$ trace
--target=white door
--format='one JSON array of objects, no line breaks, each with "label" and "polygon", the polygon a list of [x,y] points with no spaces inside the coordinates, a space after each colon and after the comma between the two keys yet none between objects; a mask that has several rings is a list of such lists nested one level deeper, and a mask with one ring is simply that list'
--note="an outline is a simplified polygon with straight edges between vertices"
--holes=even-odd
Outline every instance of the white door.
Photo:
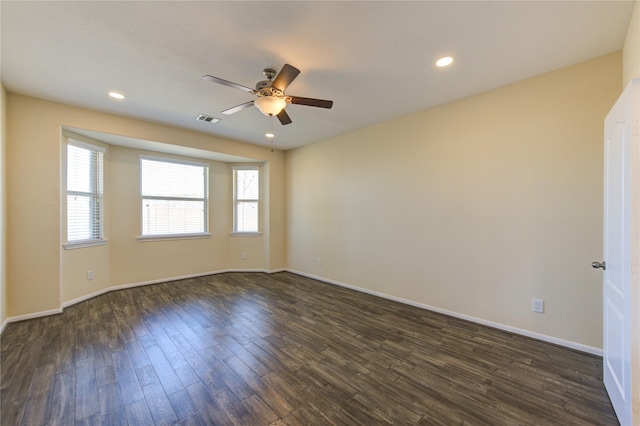
[{"label": "white door", "polygon": [[640,352],[638,348],[640,341],[639,311],[640,305],[639,277],[640,267],[640,207],[640,158],[638,128],[638,114],[640,103],[640,79],[636,79],[625,90],[605,119],[605,151],[604,236],[604,260],[607,266],[603,266],[604,338],[603,345],[604,360],[604,383],[621,425],[640,425],[640,371]]}]

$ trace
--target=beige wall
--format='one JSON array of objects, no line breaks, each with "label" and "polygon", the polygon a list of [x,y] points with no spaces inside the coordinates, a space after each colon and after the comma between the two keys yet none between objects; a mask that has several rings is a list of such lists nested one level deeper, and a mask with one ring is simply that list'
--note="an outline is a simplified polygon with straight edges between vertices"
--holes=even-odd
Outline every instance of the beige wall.
[{"label": "beige wall", "polygon": [[[229,269],[248,269],[271,270],[285,267],[285,186],[284,154],[280,151],[271,152],[265,148],[162,125],[97,112],[10,93],[8,99],[7,165],[8,223],[8,292],[10,297],[6,315],[12,317],[54,311],[64,304],[111,287]],[[137,160],[141,150],[112,146],[108,148],[106,167],[106,195],[107,199],[106,228],[107,245],[66,251],[62,246],[61,199],[61,126],[87,129],[252,158],[268,165],[268,187],[264,188],[271,198],[263,204],[266,221],[262,237],[231,237],[231,194],[230,165],[211,161],[211,195],[214,205],[211,217],[212,238],[204,239],[139,242],[139,213]],[[94,272],[94,281],[86,281],[88,269]],[[248,253],[247,260],[240,260],[243,251]]]},{"label": "beige wall", "polygon": [[[622,76],[623,85],[640,75],[640,8],[637,1],[621,57],[618,53],[443,106],[365,129],[287,153],[283,153],[180,129],[39,100],[1,90],[0,193],[1,220],[0,326],[7,318],[58,310],[63,304],[111,287],[222,269],[273,269],[287,268],[471,317],[600,348],[600,277],[584,266],[601,255],[601,119],[622,89],[612,76]],[[61,128],[65,125],[265,160],[265,227],[261,238],[231,238],[225,229],[230,221],[228,174],[223,163],[212,163],[212,177],[218,186],[212,197],[218,209],[213,216],[213,235],[210,239],[137,243],[137,222],[132,221],[135,197],[126,180],[132,178],[138,151],[119,147],[109,148],[107,174],[112,177],[107,224],[108,246],[66,251],[61,247]],[[531,297],[545,299],[547,311],[544,315],[530,313]],[[86,281],[86,270],[94,270],[95,280]],[[241,260],[241,252],[249,253],[246,261]]]},{"label": "beige wall", "polygon": [[[461,315],[599,349],[602,337],[601,275],[590,268],[591,261],[602,256],[602,141],[604,117],[621,91],[621,55],[616,53],[456,102],[366,128],[302,148],[287,152],[288,266],[293,270]],[[545,314],[531,312],[532,297],[545,300]]]},{"label": "beige wall", "polygon": [[6,179],[5,175],[6,165],[5,161],[6,157],[6,102],[7,94],[4,85],[0,84],[0,331],[7,320],[7,293],[6,270],[6,200],[5,196],[6,192]]},{"label": "beige wall", "polygon": [[640,78],[640,0],[636,0],[632,17],[628,29],[622,54],[623,54],[623,87],[627,86],[631,79]]}]

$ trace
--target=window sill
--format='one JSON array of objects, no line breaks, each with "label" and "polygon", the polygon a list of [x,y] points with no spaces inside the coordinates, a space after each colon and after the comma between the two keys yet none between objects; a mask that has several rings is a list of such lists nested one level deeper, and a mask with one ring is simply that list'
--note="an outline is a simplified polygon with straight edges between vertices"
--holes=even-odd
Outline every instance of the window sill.
[{"label": "window sill", "polygon": [[157,241],[176,240],[193,239],[197,239],[210,238],[212,234],[208,233],[199,233],[195,234],[165,235],[151,235],[139,236],[136,241],[142,242]]},{"label": "window sill", "polygon": [[241,232],[233,231],[235,232],[231,232],[231,236],[237,236],[244,237],[242,236],[251,237],[258,237],[262,235],[262,233],[260,232]]},{"label": "window sill", "polygon": [[72,250],[90,247],[97,246],[102,246],[107,244],[107,240],[90,240],[92,241],[87,241],[71,243],[67,243],[63,245],[64,249],[67,250]]}]

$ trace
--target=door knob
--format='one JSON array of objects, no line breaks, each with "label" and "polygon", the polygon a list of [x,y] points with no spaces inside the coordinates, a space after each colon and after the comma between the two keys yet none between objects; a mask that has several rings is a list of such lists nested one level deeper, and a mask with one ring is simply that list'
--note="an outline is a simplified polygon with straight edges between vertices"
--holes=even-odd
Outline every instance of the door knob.
[{"label": "door knob", "polygon": [[592,262],[591,266],[596,269],[601,268],[604,270],[606,270],[606,262],[604,261],[600,262],[594,261],[596,262]]}]

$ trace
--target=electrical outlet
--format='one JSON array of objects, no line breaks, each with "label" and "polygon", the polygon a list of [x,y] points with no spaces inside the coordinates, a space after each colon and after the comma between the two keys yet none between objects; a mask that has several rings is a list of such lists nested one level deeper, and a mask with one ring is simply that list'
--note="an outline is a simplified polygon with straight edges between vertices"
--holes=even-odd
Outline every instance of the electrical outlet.
[{"label": "electrical outlet", "polygon": [[544,301],[540,299],[532,299],[532,308],[533,312],[542,313],[544,313]]},{"label": "electrical outlet", "polygon": [[89,270],[88,272],[87,270],[87,279],[88,281],[93,280],[94,276],[93,271]]},{"label": "electrical outlet", "polygon": [[322,258],[317,258],[316,263],[316,264],[318,267],[322,267],[323,263],[323,262]]},{"label": "electrical outlet", "polygon": [[242,252],[241,254],[241,258],[242,260],[246,260],[247,258],[247,254],[246,252]]}]

